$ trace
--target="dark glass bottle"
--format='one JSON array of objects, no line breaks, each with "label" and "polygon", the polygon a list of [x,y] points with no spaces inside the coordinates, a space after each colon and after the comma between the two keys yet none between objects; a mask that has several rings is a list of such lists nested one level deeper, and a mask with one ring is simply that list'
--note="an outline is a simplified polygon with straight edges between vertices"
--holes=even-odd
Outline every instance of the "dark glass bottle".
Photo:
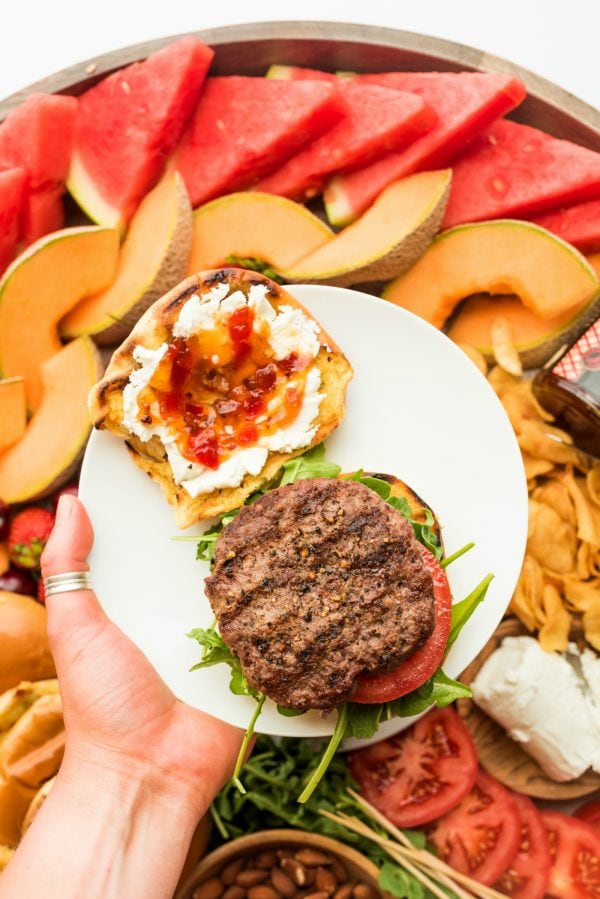
[{"label": "dark glass bottle", "polygon": [[585,452],[600,457],[600,318],[598,318],[569,346],[563,349],[545,365],[533,380],[533,392],[543,407],[555,416],[557,425],[570,433],[576,446]]}]

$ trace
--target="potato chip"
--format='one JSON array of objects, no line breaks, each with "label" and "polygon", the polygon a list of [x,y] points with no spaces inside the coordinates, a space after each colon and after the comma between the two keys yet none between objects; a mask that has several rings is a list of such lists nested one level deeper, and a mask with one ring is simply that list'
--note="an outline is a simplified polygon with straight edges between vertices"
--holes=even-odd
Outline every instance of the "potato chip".
[{"label": "potato chip", "polygon": [[522,454],[526,477],[531,484],[531,491],[537,487],[536,478],[543,475],[547,475],[554,470],[554,463],[547,460],[537,458],[524,451]]},{"label": "potato chip", "polygon": [[516,433],[519,434],[521,430],[521,425],[523,421],[528,420],[538,421],[541,419],[547,421],[552,421],[553,417],[547,413],[539,414],[542,410],[532,392],[529,382],[521,382],[505,392],[502,398],[502,402],[506,412]]},{"label": "potato chip", "polygon": [[475,347],[471,345],[462,343],[456,343],[460,348],[471,360],[485,377],[487,376],[488,370],[488,364],[483,354]]},{"label": "potato chip", "polygon": [[509,374],[499,366],[495,366],[490,372],[488,376],[488,381],[499,397],[502,399],[505,394],[520,383],[519,379]]},{"label": "potato chip", "polygon": [[597,577],[600,573],[600,549],[596,546],[582,541],[579,546],[577,552],[576,572],[578,577],[584,581]]},{"label": "potato chip", "polygon": [[595,579],[584,582],[574,577],[564,577],[562,592],[568,606],[572,611],[579,612],[584,612],[593,605],[597,605],[600,609],[600,579]]},{"label": "potato chip", "polygon": [[544,578],[541,566],[531,555],[526,554],[520,576],[509,609],[512,613],[516,614],[528,630],[532,631],[538,628],[543,622],[540,613],[542,609],[542,595],[544,584]]},{"label": "potato chip", "polygon": [[527,550],[541,565],[559,573],[569,573],[575,568],[576,561],[577,545],[576,532],[574,526],[563,520],[552,507],[534,500],[529,500],[529,528],[527,546]]},{"label": "potato chip", "polygon": [[539,641],[543,649],[549,652],[553,651],[564,652],[567,647],[571,622],[571,617],[564,606],[559,592],[556,587],[550,584],[545,584],[543,591],[543,607],[546,620],[539,632]]},{"label": "potato chip", "polygon": [[514,345],[514,341],[508,320],[502,317],[498,317],[493,322],[490,329],[490,334],[493,353],[496,361],[500,367],[510,374],[520,377],[523,373],[523,369],[520,357]]},{"label": "potato chip", "polygon": [[562,520],[566,521],[573,526],[577,526],[577,518],[574,504],[566,485],[555,479],[547,481],[535,489],[533,493],[533,499],[553,508]]},{"label": "potato chip", "polygon": [[596,545],[600,544],[600,533],[597,532],[590,502],[584,492],[583,487],[578,484],[571,471],[566,471],[560,477],[560,481],[566,488],[573,502],[576,514],[577,524],[577,534],[580,540]]},{"label": "potato chip", "polygon": [[579,453],[571,444],[571,438],[563,431],[545,422],[529,420],[524,420],[521,424],[520,431],[517,437],[521,449],[527,451],[532,455],[556,463],[569,464],[577,466],[579,462]]},{"label": "potato chip", "polygon": [[600,462],[594,464],[587,474],[586,481],[588,491],[591,499],[596,505],[600,507]]},{"label": "potato chip", "polygon": [[563,650],[567,643],[572,614],[581,615],[586,638],[591,645],[600,651],[600,464],[576,449],[570,436],[563,430],[552,425],[553,417],[541,407],[533,395],[530,381],[518,378],[498,365],[489,372],[488,380],[500,399],[511,422],[521,449],[530,498],[527,552],[517,586],[509,607],[510,612],[518,616],[528,630],[537,631],[542,647],[548,651]]}]

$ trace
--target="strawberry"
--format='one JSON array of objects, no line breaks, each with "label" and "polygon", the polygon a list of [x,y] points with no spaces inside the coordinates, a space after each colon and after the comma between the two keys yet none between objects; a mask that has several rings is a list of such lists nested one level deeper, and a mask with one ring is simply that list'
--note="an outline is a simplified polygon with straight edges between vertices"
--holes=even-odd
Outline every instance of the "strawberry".
[{"label": "strawberry", "polygon": [[45,604],[45,591],[44,582],[42,578],[38,581],[37,590],[37,599],[41,604]]},{"label": "strawberry", "polygon": [[35,569],[39,568],[41,554],[54,524],[55,515],[44,507],[28,507],[14,516],[11,523],[8,539],[9,552],[11,560],[16,566],[26,569]]}]

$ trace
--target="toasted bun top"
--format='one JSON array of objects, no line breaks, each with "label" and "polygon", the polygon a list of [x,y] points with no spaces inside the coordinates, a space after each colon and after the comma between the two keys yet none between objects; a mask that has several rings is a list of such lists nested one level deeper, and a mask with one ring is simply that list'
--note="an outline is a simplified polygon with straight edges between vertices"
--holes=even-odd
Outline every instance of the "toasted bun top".
[{"label": "toasted bun top", "polygon": [[24,680],[38,680],[57,676],[46,634],[46,611],[42,605],[30,597],[8,592],[0,591],[0,693],[17,685]]}]

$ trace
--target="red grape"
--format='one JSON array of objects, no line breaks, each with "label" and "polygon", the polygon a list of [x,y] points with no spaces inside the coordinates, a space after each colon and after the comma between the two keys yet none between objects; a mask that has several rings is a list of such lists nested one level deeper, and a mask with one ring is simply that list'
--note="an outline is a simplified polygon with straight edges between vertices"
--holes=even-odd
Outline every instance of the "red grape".
[{"label": "red grape", "polygon": [[0,576],[0,590],[8,592],[12,592],[37,597],[37,584],[34,578],[24,570],[11,568]]},{"label": "red grape", "polygon": [[8,537],[10,525],[10,521],[9,506],[0,499],[0,542],[5,541]]}]

